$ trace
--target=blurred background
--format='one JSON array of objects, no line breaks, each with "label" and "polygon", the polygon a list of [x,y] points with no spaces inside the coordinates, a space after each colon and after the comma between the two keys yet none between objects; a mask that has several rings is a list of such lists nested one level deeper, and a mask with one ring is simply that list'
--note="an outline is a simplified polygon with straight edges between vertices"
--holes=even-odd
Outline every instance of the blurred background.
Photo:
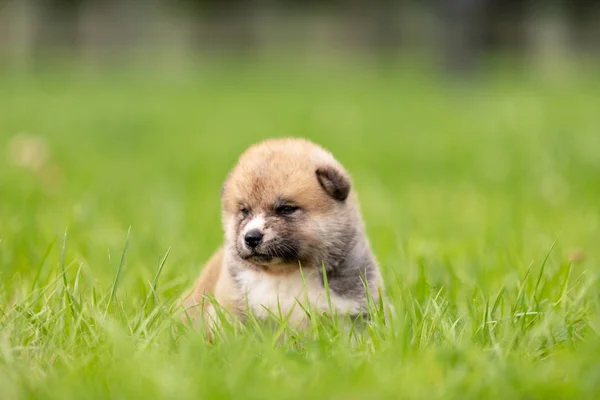
[{"label": "blurred background", "polygon": [[351,0],[172,0],[2,0],[0,8],[0,147],[6,157],[0,157],[0,273],[31,278],[51,243],[55,243],[50,258],[55,266],[68,229],[67,262],[83,266],[84,276],[108,284],[113,278],[129,227],[132,227],[127,272],[144,278],[126,281],[142,290],[168,248],[172,248],[165,272],[166,291],[185,287],[222,240],[218,195],[223,180],[239,154],[249,145],[267,137],[291,135],[311,138],[331,150],[352,172],[375,250],[387,272],[400,274],[409,281],[419,277],[424,264],[433,283],[500,287],[510,275],[517,282],[532,260],[543,256],[558,237],[560,261],[574,252],[591,264],[598,257],[600,176],[600,3],[592,1],[439,0],[431,1]]},{"label": "blurred background", "polygon": [[409,55],[423,57],[452,72],[470,71],[479,66],[485,56],[501,54],[522,61],[560,63],[573,56],[588,59],[596,58],[600,50],[600,2],[589,0],[431,0],[427,1],[357,0],[150,0],[3,0],[0,7],[0,55],[4,63],[20,68],[31,69],[48,60],[68,56],[71,63],[75,60],[90,65],[102,65],[144,57],[154,64],[173,66],[214,55],[230,54],[250,56],[268,55],[306,57],[345,55],[389,60]]},{"label": "blurred background", "polygon": [[[502,393],[526,393],[537,399],[550,392],[561,398],[585,398],[574,394],[597,388],[598,357],[566,357],[574,347],[586,352],[580,337],[596,338],[600,321],[600,29],[600,0],[518,0],[0,0],[0,398],[18,387],[35,399],[58,387],[66,400],[75,393],[122,393],[169,393],[169,398],[200,398],[209,391],[226,397],[238,391],[260,398],[267,389],[279,394],[322,393],[337,398],[358,398],[375,385],[396,398],[399,375],[404,393],[440,395],[444,393],[486,393],[485,398]],[[398,341],[375,333],[371,344],[345,351],[333,337],[276,354],[257,346],[211,347],[180,347],[186,358],[176,356],[158,304],[171,304],[194,280],[205,262],[223,241],[219,194],[225,177],[241,152],[258,140],[289,135],[310,138],[330,150],[351,172],[371,242],[399,316]],[[123,324],[120,331],[105,318],[107,311]],[[169,252],[159,280],[156,270]],[[156,308],[146,301],[158,293]]]}]

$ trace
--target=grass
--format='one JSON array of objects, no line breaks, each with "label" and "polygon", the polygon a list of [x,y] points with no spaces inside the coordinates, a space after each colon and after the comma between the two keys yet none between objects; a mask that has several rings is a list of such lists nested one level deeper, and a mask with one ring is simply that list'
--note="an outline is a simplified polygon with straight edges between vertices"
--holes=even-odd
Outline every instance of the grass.
[{"label": "grass", "polygon": [[[32,76],[5,72],[0,80],[0,147],[6,156],[0,159],[0,398],[190,398],[332,398],[444,398],[598,398],[600,303],[598,294],[600,163],[600,80],[586,75],[560,80],[496,73],[465,86],[451,85],[410,70],[378,71],[366,67],[322,68],[257,66],[234,66],[169,75],[106,73],[95,75],[54,71]],[[396,316],[386,325],[379,321],[352,337],[336,325],[318,324],[308,334],[297,336],[285,328],[283,341],[255,325],[243,330],[224,329],[223,336],[209,347],[200,335],[183,329],[172,315],[171,305],[192,282],[204,262],[222,241],[218,192],[228,169],[245,147],[261,138],[286,135],[308,137],[328,147],[352,172],[373,247],[381,263]],[[27,142],[14,141],[24,133],[33,139]]]}]

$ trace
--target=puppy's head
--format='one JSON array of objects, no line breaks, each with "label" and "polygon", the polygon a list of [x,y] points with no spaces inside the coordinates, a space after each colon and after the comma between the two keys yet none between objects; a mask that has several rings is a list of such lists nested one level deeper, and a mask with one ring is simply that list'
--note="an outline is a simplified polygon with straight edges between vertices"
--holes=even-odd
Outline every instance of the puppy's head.
[{"label": "puppy's head", "polygon": [[308,141],[300,139],[276,139],[262,142],[249,148],[239,159],[223,186],[222,195],[223,218],[227,250],[245,263],[274,272],[307,265],[316,265],[327,261],[351,239],[355,225],[355,209],[350,177],[338,161],[327,151]]}]

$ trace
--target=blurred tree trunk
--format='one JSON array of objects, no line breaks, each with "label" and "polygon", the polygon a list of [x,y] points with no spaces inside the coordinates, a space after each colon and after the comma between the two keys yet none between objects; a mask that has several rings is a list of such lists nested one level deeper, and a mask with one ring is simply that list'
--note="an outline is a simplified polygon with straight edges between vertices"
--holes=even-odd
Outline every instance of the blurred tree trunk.
[{"label": "blurred tree trunk", "polygon": [[221,0],[219,1],[197,1],[193,8],[198,22],[195,29],[197,46],[204,50],[225,49],[237,52],[248,53],[254,52],[259,44],[259,36],[256,26],[256,15],[265,5],[266,0]]},{"label": "blurred tree trunk", "polygon": [[391,57],[393,58],[399,51],[400,40],[398,14],[398,2],[393,0],[372,0],[373,12],[373,20],[374,28],[372,31],[372,42],[380,60],[384,61]]},{"label": "blurred tree trunk", "polygon": [[579,50],[593,54],[598,54],[600,51],[600,5],[597,1],[589,0],[564,0],[564,9],[571,33],[572,42],[570,44]]},{"label": "blurred tree trunk", "polygon": [[29,70],[32,66],[32,59],[34,48],[34,43],[33,28],[35,24],[32,0],[22,0],[16,3],[15,1],[4,3],[0,0],[0,60],[15,68],[22,70]]},{"label": "blurred tree trunk", "polygon": [[485,4],[483,0],[438,0],[437,9],[440,22],[439,40],[441,47],[442,64],[445,70],[451,73],[465,74],[473,72],[477,65],[477,60],[483,48],[481,40],[483,29],[481,22]]},{"label": "blurred tree trunk", "polygon": [[399,7],[399,2],[392,0],[373,0],[369,1],[359,0],[341,0],[336,2],[336,6],[342,13],[346,15],[348,37],[351,42],[352,46],[376,55],[380,60],[384,60],[391,56],[395,56],[398,51],[398,47],[400,43],[400,34],[398,13]]},{"label": "blurred tree trunk", "polygon": [[34,51],[35,64],[38,65],[49,57],[52,58],[58,56],[71,54],[77,50],[78,40],[78,20],[81,2],[77,0],[39,0],[35,6]]},{"label": "blurred tree trunk", "polygon": [[[527,31],[526,26],[529,21],[530,17],[528,13],[529,2],[525,0],[486,0],[484,6],[484,11],[481,16],[483,28],[483,36],[484,46],[487,51],[494,52],[503,52],[507,51],[513,54],[518,54],[527,49]],[[536,5],[537,9],[542,6]]]}]

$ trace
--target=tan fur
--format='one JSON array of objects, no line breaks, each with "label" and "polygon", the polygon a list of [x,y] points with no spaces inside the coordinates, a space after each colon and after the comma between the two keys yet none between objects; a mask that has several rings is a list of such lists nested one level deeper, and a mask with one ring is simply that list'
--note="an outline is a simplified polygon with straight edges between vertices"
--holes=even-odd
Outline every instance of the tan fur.
[{"label": "tan fur", "polygon": [[[235,180],[231,179],[231,191],[224,201],[225,212],[235,212],[235,199],[250,195],[250,189],[257,189],[259,196],[255,199],[258,203],[263,203],[272,197],[275,191],[302,204],[308,205],[316,212],[323,214],[328,213],[334,205],[334,201],[326,197],[319,190],[313,171],[315,166],[321,164],[330,164],[336,166],[349,179],[343,168],[331,154],[309,142],[301,139],[287,139],[265,141],[251,147],[241,156],[235,169],[231,172],[230,178],[235,176]],[[258,182],[256,177],[263,177],[256,169],[268,170],[274,166],[278,166],[278,175],[269,175],[267,182]],[[285,151],[280,151],[292,146],[299,157],[290,160]]]},{"label": "tan fur", "polygon": [[[338,283],[338,294],[332,294],[334,306],[339,312],[356,313],[363,309],[364,301],[357,290],[358,268],[368,270],[372,280],[369,284],[375,298],[383,284],[376,260],[371,253],[350,176],[340,163],[327,151],[315,144],[304,139],[287,138],[268,140],[251,146],[240,157],[224,183],[222,198],[222,218],[225,235],[224,245],[209,259],[189,293],[184,296],[183,305],[188,311],[183,319],[197,317],[195,306],[202,302],[203,295],[212,295],[217,302],[240,320],[244,319],[246,302],[254,312],[263,315],[265,307],[272,309],[282,305],[298,326],[306,326],[306,317],[294,303],[300,300],[300,277],[307,282],[306,299],[321,311],[326,307],[320,267],[324,263],[338,277],[331,287]],[[256,259],[244,245],[244,228],[252,220],[265,235],[264,244],[269,259]],[[299,208],[291,217],[283,217],[274,211],[281,201]],[[204,306],[204,316],[214,317],[214,308]],[[288,245],[282,244],[269,250],[268,243],[280,243],[276,240],[287,240]],[[295,258],[288,260],[283,252],[292,248]]]},{"label": "tan fur", "polygon": [[238,300],[235,295],[236,291],[232,285],[233,283],[223,271],[223,262],[224,248],[220,247],[205,264],[199,276],[196,280],[192,288],[181,298],[181,305],[184,310],[182,317],[183,322],[191,321],[193,323],[202,317],[207,324],[205,332],[209,338],[213,337],[215,328],[219,327],[219,321],[214,307],[213,300],[226,311],[231,312],[234,316],[239,313]]},{"label": "tan fur", "polygon": [[186,310],[190,308],[193,312],[195,306],[201,303],[204,295],[211,295],[213,294],[222,271],[223,255],[223,249],[222,247],[218,249],[206,263],[200,274],[189,293],[184,296],[183,301],[183,305]]}]

